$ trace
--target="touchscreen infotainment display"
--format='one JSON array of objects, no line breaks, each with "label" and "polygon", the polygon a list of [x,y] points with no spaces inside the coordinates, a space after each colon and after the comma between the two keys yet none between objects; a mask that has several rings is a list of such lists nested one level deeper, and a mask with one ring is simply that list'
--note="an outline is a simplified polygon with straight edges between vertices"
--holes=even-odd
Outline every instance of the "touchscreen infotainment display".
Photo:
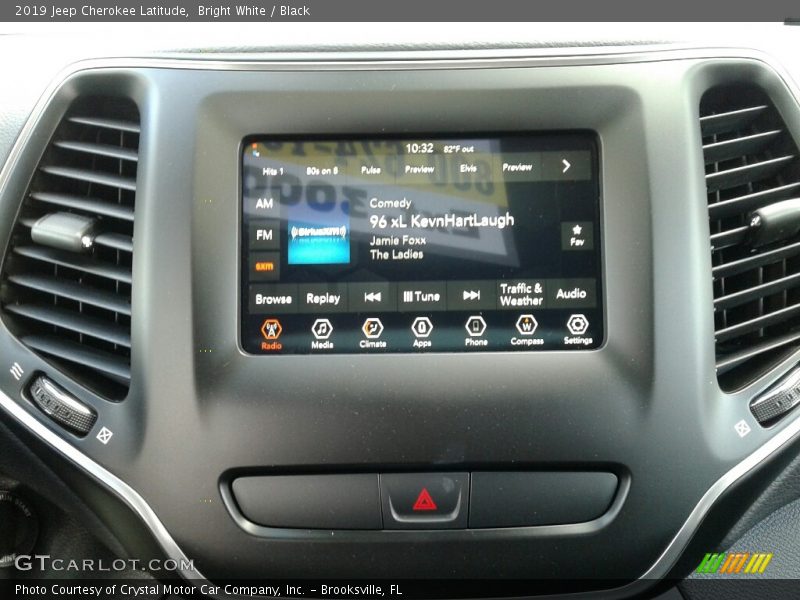
[{"label": "touchscreen infotainment display", "polygon": [[247,138],[242,151],[241,288],[241,346],[254,354],[462,352],[584,350],[598,347],[603,342],[600,199],[596,140],[590,133],[450,137],[303,139]]}]

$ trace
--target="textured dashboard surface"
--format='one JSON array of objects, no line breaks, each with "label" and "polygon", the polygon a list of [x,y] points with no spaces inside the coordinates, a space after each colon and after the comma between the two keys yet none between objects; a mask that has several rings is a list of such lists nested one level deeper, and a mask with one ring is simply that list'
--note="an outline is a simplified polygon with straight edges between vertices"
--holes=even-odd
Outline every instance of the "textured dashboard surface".
[{"label": "textured dashboard surface", "polygon": [[[273,27],[269,24],[197,23],[180,25],[70,24],[0,24],[0,56],[15,58],[0,63],[0,147],[0,167],[4,163],[12,144],[35,103],[57,75],[70,64],[109,57],[159,57],[252,60],[303,60],[336,59],[349,61],[367,58],[389,60],[427,55],[449,58],[466,57],[489,53],[493,56],[520,56],[632,52],[686,46],[748,47],[771,53],[787,67],[800,62],[795,46],[799,29],[778,24],[723,25],[695,24],[541,24],[525,23],[499,24],[465,23],[446,29],[437,24],[418,23],[411,27],[398,27],[394,24],[280,24]],[[353,27],[360,35],[352,36]]]}]

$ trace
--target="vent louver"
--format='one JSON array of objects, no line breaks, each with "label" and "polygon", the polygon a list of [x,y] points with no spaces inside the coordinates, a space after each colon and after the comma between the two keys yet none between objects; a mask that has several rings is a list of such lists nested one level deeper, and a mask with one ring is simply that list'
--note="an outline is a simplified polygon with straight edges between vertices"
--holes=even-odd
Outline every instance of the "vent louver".
[{"label": "vent louver", "polygon": [[[22,342],[89,388],[111,399],[121,399],[127,394],[130,378],[130,327],[134,209],[139,137],[139,114],[134,102],[126,99],[91,97],[75,102],[58,127],[33,177],[16,222],[3,270],[2,304],[6,322]],[[53,223],[57,223],[55,234],[70,233],[69,225],[76,222],[87,225],[72,247],[53,237]]]},{"label": "vent louver", "polygon": [[[800,220],[796,199],[800,199],[800,161],[797,147],[778,112],[765,92],[755,86],[722,86],[710,90],[703,96],[700,107],[700,121],[705,162],[711,241],[717,370],[720,386],[729,391],[742,387],[800,346]],[[780,215],[777,226],[773,215]]]}]

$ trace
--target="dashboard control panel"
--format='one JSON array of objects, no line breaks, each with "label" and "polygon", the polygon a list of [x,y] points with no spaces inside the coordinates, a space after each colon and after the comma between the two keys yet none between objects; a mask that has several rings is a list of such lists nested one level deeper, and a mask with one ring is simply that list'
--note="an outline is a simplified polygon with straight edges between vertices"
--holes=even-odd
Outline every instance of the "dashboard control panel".
[{"label": "dashboard control panel", "polygon": [[406,473],[242,476],[230,482],[235,505],[229,504],[229,510],[262,527],[289,529],[414,530],[447,529],[483,529],[583,523],[597,519],[610,510],[615,497],[620,494],[620,480],[614,473],[601,471],[514,471],[490,472],[434,472]]},{"label": "dashboard control panel", "polygon": [[242,268],[241,337],[243,349],[254,354],[273,354],[446,351],[573,350],[599,347],[603,339],[600,218],[596,144],[591,134],[505,135],[501,137],[307,140],[246,139],[242,149]]}]

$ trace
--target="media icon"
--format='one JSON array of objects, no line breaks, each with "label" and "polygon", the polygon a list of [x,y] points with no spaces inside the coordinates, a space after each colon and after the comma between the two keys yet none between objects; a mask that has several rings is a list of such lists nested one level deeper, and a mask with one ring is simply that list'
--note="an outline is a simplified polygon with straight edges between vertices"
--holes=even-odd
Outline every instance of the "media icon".
[{"label": "media icon", "polygon": [[582,314],[572,314],[567,321],[567,327],[571,334],[576,335],[583,335],[588,330],[589,322],[587,318]]},{"label": "media icon", "polygon": [[463,290],[463,295],[462,299],[465,301],[477,301],[481,299],[481,290]]},{"label": "media icon", "polygon": [[322,319],[317,319],[312,326],[311,330],[316,339],[321,340],[327,340],[332,333],[333,327],[329,319],[324,318]]},{"label": "media icon", "polygon": [[471,316],[467,321],[465,325],[466,330],[469,336],[474,337],[479,337],[483,335],[487,328],[487,325],[483,317],[479,316]]},{"label": "media icon", "polygon": [[371,303],[378,303],[382,302],[382,292],[364,292],[364,301]]},{"label": "media icon", "polygon": [[380,319],[376,318],[367,318],[362,327],[362,330],[365,336],[369,339],[379,339],[383,332],[384,327]]},{"label": "media icon", "polygon": [[412,325],[412,330],[417,338],[428,338],[433,329],[433,325],[431,321],[428,317],[417,317],[414,321]]},{"label": "media icon", "polygon": [[277,340],[280,336],[282,332],[282,327],[278,319],[270,318],[265,320],[261,328],[262,334],[266,340]]},{"label": "media icon", "polygon": [[528,336],[534,334],[539,324],[532,314],[524,314],[519,317],[516,323],[516,327],[520,334]]}]

